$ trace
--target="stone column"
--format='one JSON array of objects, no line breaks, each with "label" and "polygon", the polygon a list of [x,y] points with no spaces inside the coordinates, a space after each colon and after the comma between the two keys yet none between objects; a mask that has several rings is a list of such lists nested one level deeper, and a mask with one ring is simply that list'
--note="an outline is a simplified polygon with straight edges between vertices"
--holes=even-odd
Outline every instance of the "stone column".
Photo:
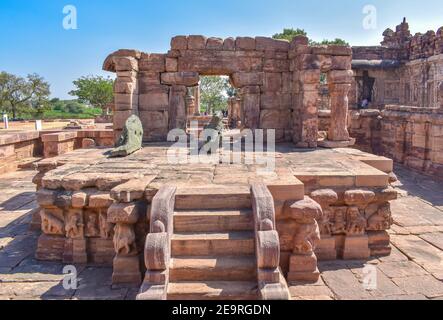
[{"label": "stone column", "polygon": [[197,114],[196,102],[196,98],[191,94],[191,90],[189,88],[185,99],[186,105],[187,114],[190,118],[191,117]]},{"label": "stone column", "polygon": [[242,98],[242,107],[244,120],[243,123],[244,127],[253,130],[259,128],[260,116],[260,86],[247,86],[240,89],[240,94]]},{"label": "stone column", "polygon": [[169,98],[169,130],[178,129],[176,128],[184,129],[186,125],[186,115],[187,117],[186,108],[186,99],[185,101],[186,94],[186,90],[187,90],[185,86],[177,85],[172,85],[171,88]]},{"label": "stone column", "polygon": [[308,45],[308,38],[303,36],[297,36],[291,43],[290,59],[292,59],[291,64],[291,70],[293,74],[293,141],[298,147],[305,148],[317,148],[318,122],[318,105],[319,95],[320,73],[320,63],[318,59],[318,55],[313,54],[313,48]]},{"label": "stone column", "polygon": [[113,269],[112,282],[115,284],[119,283],[130,284],[139,284],[141,281],[141,275],[139,253],[136,244],[134,225],[138,222],[139,215],[137,203],[133,202],[128,203],[116,203],[111,206],[108,211],[108,223],[112,223],[115,224],[114,234],[113,243],[114,241],[115,256],[113,262]]},{"label": "stone column", "polygon": [[138,72],[138,61],[137,56],[121,56],[117,55],[112,58],[117,74],[117,78],[114,85],[114,104],[113,125],[115,142],[119,139],[121,133],[127,119],[133,114],[138,114],[138,82],[137,78]]},{"label": "stone column", "polygon": [[442,81],[439,85],[438,90],[438,100],[440,109],[443,109],[443,83]]},{"label": "stone column", "polygon": [[328,140],[333,141],[349,141],[350,139],[349,133],[347,129],[348,103],[348,94],[350,90],[353,77],[353,73],[352,70],[335,70],[328,73],[328,83],[331,105],[331,123],[328,135]]}]

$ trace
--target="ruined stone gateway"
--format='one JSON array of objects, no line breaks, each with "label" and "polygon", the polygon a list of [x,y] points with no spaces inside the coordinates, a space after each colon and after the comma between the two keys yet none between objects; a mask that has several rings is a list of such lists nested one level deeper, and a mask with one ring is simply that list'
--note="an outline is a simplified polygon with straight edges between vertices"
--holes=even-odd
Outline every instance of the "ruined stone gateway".
[{"label": "ruined stone gateway", "polygon": [[[142,121],[144,148],[124,158],[112,159],[106,156],[107,149],[78,150],[62,156],[41,161],[34,181],[38,187],[42,233],[38,241],[37,259],[66,262],[113,265],[113,284],[141,285],[139,299],[290,299],[287,283],[310,283],[319,279],[318,261],[342,259],[367,260],[372,257],[389,255],[391,250],[388,231],[392,224],[390,202],[398,197],[391,185],[393,160],[346,147],[354,143],[355,119],[348,117],[350,102],[352,107],[365,97],[374,105],[379,98],[385,104],[393,104],[399,91],[386,79],[382,94],[379,80],[372,81],[374,69],[383,78],[399,68],[413,68],[415,56],[410,54],[411,41],[388,31],[386,36],[400,41],[404,47],[387,43],[383,47],[353,48],[342,46],[309,46],[307,37],[296,37],[291,43],[257,36],[221,39],[198,36],[179,36],[172,39],[170,52],[163,54],[142,53],[135,50],[119,50],[105,59],[104,70],[116,72],[114,116],[114,134],[117,141],[127,119],[135,113]],[[177,128],[188,130],[190,119],[207,124],[211,119],[198,114],[198,94],[190,97],[190,92],[196,92],[201,75],[227,75],[240,94],[233,101],[235,120],[248,129],[276,129],[275,171],[264,174],[259,172],[260,164],[191,163],[187,164],[169,164],[166,155],[171,144],[166,141],[168,132]],[[328,120],[324,125],[320,110],[322,77],[327,81]],[[434,93],[431,100],[441,104],[441,97]],[[432,112],[441,116],[439,106]],[[390,60],[380,55],[391,53]],[[245,152],[239,151],[240,158],[245,158]],[[363,139],[357,135],[357,143]],[[235,150],[223,151],[234,154]]]}]

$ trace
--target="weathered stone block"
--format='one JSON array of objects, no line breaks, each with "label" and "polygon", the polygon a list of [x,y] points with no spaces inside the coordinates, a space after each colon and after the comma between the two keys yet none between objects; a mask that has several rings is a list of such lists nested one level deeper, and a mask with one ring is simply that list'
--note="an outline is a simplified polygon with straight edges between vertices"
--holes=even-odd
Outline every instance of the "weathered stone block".
[{"label": "weathered stone block", "polygon": [[118,71],[137,71],[138,69],[138,60],[132,57],[113,57],[113,59],[115,66],[115,70]]},{"label": "weathered stone block", "polygon": [[206,45],[206,49],[211,50],[222,50],[223,48],[223,39],[219,38],[211,37],[212,38],[208,38]]},{"label": "weathered stone block", "polygon": [[276,92],[281,91],[282,87],[282,74],[280,73],[272,73],[266,72],[265,74],[264,72],[263,92]]},{"label": "weathered stone block", "polygon": [[139,80],[139,86],[142,88],[153,85],[159,85],[160,83],[160,73],[158,72],[140,72],[138,82]]},{"label": "weathered stone block", "polygon": [[263,83],[263,73],[259,72],[237,72],[232,75],[232,80],[234,87],[240,87],[249,86],[262,85]]},{"label": "weathered stone block", "polygon": [[168,110],[169,102],[169,95],[165,93],[151,93],[147,94],[141,94],[139,97],[139,110],[142,111],[164,111]]},{"label": "weathered stone block", "polygon": [[166,70],[166,55],[164,54],[156,54],[150,53],[152,54],[142,54],[141,58],[139,62],[139,70],[141,71],[158,72],[165,72]]},{"label": "weathered stone block", "polygon": [[235,39],[231,37],[224,39],[223,48],[223,50],[228,51],[234,51],[235,49]]},{"label": "weathered stone block", "polygon": [[235,44],[236,50],[255,50],[256,48],[256,43],[254,38],[248,37],[237,37],[235,41]]},{"label": "weathered stone block", "polygon": [[327,78],[329,84],[335,83],[336,84],[347,84],[352,82],[353,80],[353,71],[351,70],[333,70],[328,73]]},{"label": "weathered stone block", "polygon": [[108,223],[114,223],[135,224],[138,220],[139,216],[138,207],[135,203],[115,203],[110,206],[108,210],[107,219]]},{"label": "weathered stone block", "polygon": [[289,62],[288,60],[270,59],[264,59],[263,71],[268,72],[289,72]]},{"label": "weathered stone block", "polygon": [[165,63],[166,71],[169,72],[176,72],[178,69],[178,60],[175,58],[166,57]]},{"label": "weathered stone block", "polygon": [[168,112],[166,111],[140,111],[140,118],[146,129],[149,130],[157,129],[168,128]]},{"label": "weathered stone block", "polygon": [[257,37],[255,38],[256,42],[256,50],[267,51],[265,50],[274,51],[288,51],[290,46],[289,41],[286,40],[274,39],[266,37]]},{"label": "weathered stone block", "polygon": [[207,38],[203,36],[199,35],[190,35],[188,38],[188,50],[198,50],[205,49],[206,47]]},{"label": "weathered stone block", "polygon": [[172,38],[171,43],[171,49],[174,50],[186,50],[187,48],[187,43],[188,41],[186,36],[176,36]]},{"label": "weathered stone block", "polygon": [[170,85],[196,86],[198,84],[199,80],[199,74],[196,72],[167,72],[169,73],[164,73],[161,75],[161,79],[162,83]]}]

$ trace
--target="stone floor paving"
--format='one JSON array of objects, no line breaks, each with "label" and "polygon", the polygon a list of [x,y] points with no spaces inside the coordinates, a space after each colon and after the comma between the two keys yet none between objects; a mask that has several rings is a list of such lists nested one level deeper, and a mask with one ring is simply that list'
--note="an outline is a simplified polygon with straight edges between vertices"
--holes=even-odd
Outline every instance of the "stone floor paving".
[{"label": "stone floor paving", "polygon": [[[410,300],[443,299],[443,182],[398,166],[394,169],[400,180],[395,184],[401,195],[391,206],[395,223],[391,231],[393,248],[391,256],[365,261],[346,261],[320,262],[321,279],[314,284],[293,283],[290,288],[294,300],[333,300],[360,299],[383,300]],[[67,290],[63,289],[63,281],[67,281],[64,274],[64,266],[59,263],[36,261],[34,257],[38,232],[28,229],[31,216],[37,206],[35,201],[34,186],[31,181],[35,171],[21,171],[0,176],[0,299],[134,299],[138,289],[111,286],[111,268],[76,266],[78,285],[76,289]]]}]

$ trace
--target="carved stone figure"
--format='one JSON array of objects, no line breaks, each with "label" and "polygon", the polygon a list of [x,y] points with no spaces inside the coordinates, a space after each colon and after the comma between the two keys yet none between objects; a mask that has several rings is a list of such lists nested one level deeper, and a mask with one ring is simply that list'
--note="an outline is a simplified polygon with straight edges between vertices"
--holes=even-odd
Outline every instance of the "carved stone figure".
[{"label": "carved stone figure", "polygon": [[62,221],[54,216],[45,212],[43,209],[40,213],[41,217],[41,221],[42,231],[46,234],[62,235],[65,233],[63,232],[64,226],[63,221]]},{"label": "carved stone figure", "polygon": [[384,231],[389,229],[393,223],[392,215],[391,214],[389,202],[379,208],[377,212],[368,219],[368,225],[367,229],[373,231]]},{"label": "carved stone figure", "polygon": [[345,219],[346,211],[346,207],[336,207],[334,213],[334,218],[332,226],[332,233],[335,235],[341,234],[345,233],[346,222]]},{"label": "carved stone figure", "polygon": [[100,237],[103,239],[110,239],[113,235],[113,231],[114,227],[113,224],[107,222],[107,217],[106,213],[100,213],[99,216],[99,227]]},{"label": "carved stone figure", "polygon": [[116,224],[114,231],[115,231],[114,238],[114,244],[115,252],[120,255],[132,255],[137,253],[136,249],[135,240],[135,234],[133,230],[132,226],[124,224]]},{"label": "carved stone figure", "polygon": [[81,215],[82,214],[75,212],[77,213],[69,213],[68,215],[67,222],[65,227],[66,235],[68,238],[75,239],[83,238],[84,237],[84,233],[83,226],[84,228],[83,219]]},{"label": "carved stone figure", "polygon": [[316,243],[320,238],[320,233],[318,225],[314,220],[314,223],[308,224],[298,224],[296,230],[293,240],[293,253],[307,255],[313,253],[315,249]]},{"label": "carved stone figure", "polygon": [[86,228],[86,235],[89,237],[96,237],[100,234],[98,226],[98,219],[96,214],[89,214],[87,215]]},{"label": "carved stone figure", "polygon": [[143,129],[142,124],[139,118],[135,115],[131,115],[127,120],[125,124],[124,128],[119,140],[116,145],[116,148],[110,151],[110,157],[125,157],[141,149],[142,145],[143,133]]},{"label": "carved stone figure", "polygon": [[333,224],[331,221],[331,210],[327,209],[328,210],[323,210],[323,215],[322,217],[318,222],[319,227],[321,236],[322,235],[326,235],[330,236],[332,234],[332,230]]},{"label": "carved stone figure", "polygon": [[359,209],[356,207],[349,207],[347,214],[346,234],[349,235],[362,235],[365,233],[366,225],[367,225],[366,220],[360,213]]}]

